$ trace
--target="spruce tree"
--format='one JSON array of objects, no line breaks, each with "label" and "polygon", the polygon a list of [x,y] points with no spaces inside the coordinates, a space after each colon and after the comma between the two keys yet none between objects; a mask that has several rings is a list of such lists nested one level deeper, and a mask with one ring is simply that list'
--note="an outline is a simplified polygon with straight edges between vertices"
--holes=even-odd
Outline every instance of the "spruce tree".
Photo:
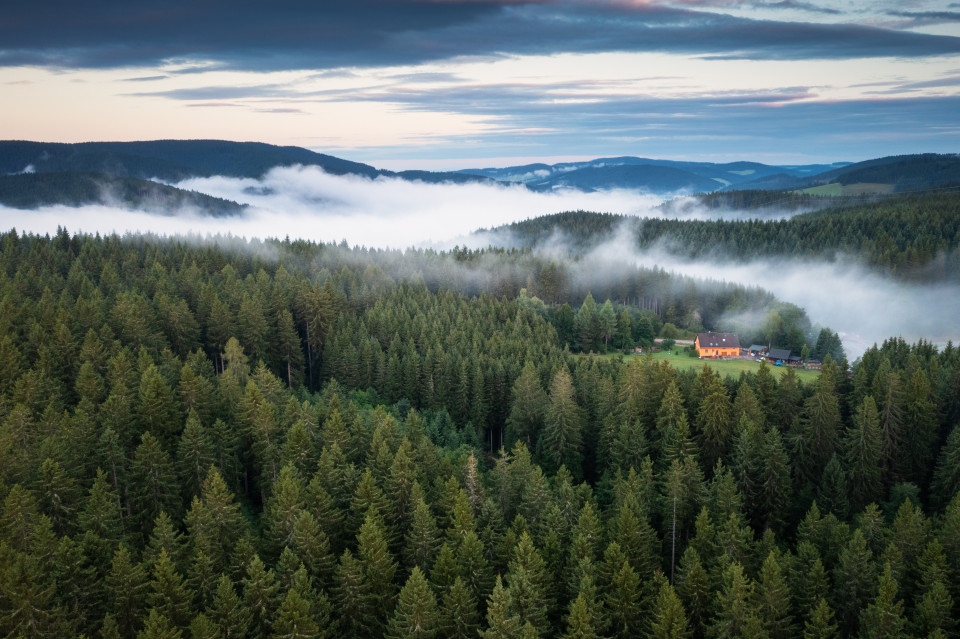
[{"label": "spruce tree", "polygon": [[897,583],[893,576],[889,561],[884,567],[879,579],[876,598],[860,614],[860,636],[864,639],[882,639],[899,637],[903,636],[907,620],[903,617],[904,607],[903,601],[897,598]]},{"label": "spruce tree", "polygon": [[414,566],[404,586],[399,593],[396,607],[386,629],[385,636],[391,639],[431,639],[437,635],[439,622],[436,599],[427,581],[419,567]]}]

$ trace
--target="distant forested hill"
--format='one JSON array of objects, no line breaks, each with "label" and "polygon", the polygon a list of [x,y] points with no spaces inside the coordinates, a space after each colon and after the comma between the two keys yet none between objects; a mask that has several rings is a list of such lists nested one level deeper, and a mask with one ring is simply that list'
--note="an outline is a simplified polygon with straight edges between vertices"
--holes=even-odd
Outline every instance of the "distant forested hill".
[{"label": "distant forested hill", "polygon": [[[380,170],[368,165],[314,152],[300,147],[271,145],[262,143],[213,140],[161,140],[138,142],[92,142],[71,144],[19,141],[0,141],[0,174],[10,174],[28,171],[41,172],[98,172],[117,176],[177,182],[192,177],[222,176],[258,178],[274,167],[298,165],[319,167],[329,173],[337,175],[352,174],[374,178],[380,176],[403,176],[394,172]],[[464,175],[422,171],[408,178],[432,182],[453,181],[464,182]],[[484,177],[473,177],[471,181],[487,181]]]},{"label": "distant forested hill", "polygon": [[[636,239],[638,250],[660,244],[679,256],[694,258],[707,255],[735,260],[777,256],[833,258],[843,255],[859,258],[875,268],[901,277],[938,280],[960,278],[960,193],[948,192],[922,195],[901,195],[870,203],[830,208],[777,220],[680,220],[623,216],[585,212],[569,212],[522,221],[490,232],[491,241],[519,247],[536,247],[559,230],[574,249],[581,252],[607,241],[616,230]],[[802,203],[807,196],[794,196]]]},{"label": "distant forested hill", "polygon": [[59,205],[74,207],[90,204],[101,204],[120,208],[141,210],[172,215],[178,212],[189,211],[205,215],[220,216],[238,214],[244,210],[245,205],[200,193],[180,189],[150,181],[131,178],[123,178],[100,173],[80,172],[59,172],[55,173],[35,173],[0,176],[0,204],[18,209],[34,209],[42,206]]},{"label": "distant forested hill", "polygon": [[852,164],[804,178],[784,176],[769,176],[753,181],[744,182],[737,188],[756,189],[798,190],[830,184],[848,185],[863,184],[876,184],[887,185],[894,192],[918,191],[946,184],[960,183],[960,156],[953,154],[918,154],[885,157]]}]

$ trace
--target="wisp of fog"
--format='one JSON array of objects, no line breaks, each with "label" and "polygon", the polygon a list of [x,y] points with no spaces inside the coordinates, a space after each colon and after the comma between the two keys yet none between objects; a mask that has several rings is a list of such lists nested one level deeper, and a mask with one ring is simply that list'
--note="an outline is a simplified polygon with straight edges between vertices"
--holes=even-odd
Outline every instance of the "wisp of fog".
[{"label": "wisp of fog", "polygon": [[[522,186],[484,183],[437,184],[382,177],[334,176],[314,167],[275,168],[258,180],[217,177],[189,179],[174,186],[248,204],[242,216],[209,217],[190,210],[171,211],[166,215],[94,205],[81,207],[52,206],[29,212],[0,207],[0,228],[39,233],[53,233],[60,225],[72,232],[126,233],[135,232],[201,237],[227,234],[250,238],[287,237],[381,248],[433,247],[442,248],[504,239],[496,234],[469,237],[473,231],[564,211],[584,210],[644,217],[663,216],[660,197],[639,191],[615,190],[587,193],[565,189],[542,194]],[[807,310],[812,321],[839,331],[851,360],[873,343],[898,335],[910,341],[922,338],[941,343],[959,338],[960,288],[950,285],[908,285],[880,276],[854,263],[839,263],[759,260],[746,263],[681,259],[664,249],[639,252],[630,238],[617,237],[592,252],[596,263],[654,265],[685,275],[759,286]],[[708,210],[688,203],[673,208],[669,216],[682,219],[751,218],[750,212]],[[560,239],[540,248],[568,258],[570,250]]]}]

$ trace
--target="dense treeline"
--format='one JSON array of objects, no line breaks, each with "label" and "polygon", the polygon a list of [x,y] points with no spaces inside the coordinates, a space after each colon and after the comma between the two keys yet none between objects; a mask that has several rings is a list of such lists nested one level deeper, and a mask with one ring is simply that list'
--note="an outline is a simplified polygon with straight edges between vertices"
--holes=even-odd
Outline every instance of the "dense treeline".
[{"label": "dense treeline", "polygon": [[[0,628],[4,636],[199,637],[695,637],[955,636],[960,559],[960,352],[893,340],[871,349],[853,369],[827,358],[818,382],[804,386],[789,369],[779,380],[766,365],[738,379],[721,379],[709,368],[685,373],[637,356],[626,360],[568,353],[544,303],[518,290],[512,296],[461,290],[501,285],[454,264],[477,259],[506,273],[533,258],[524,253],[395,254],[293,242],[198,244],[140,236],[97,238],[60,233],[51,238],[6,233],[0,242]],[[432,259],[462,285],[434,288],[421,266]],[[408,275],[384,267],[407,259]]]},{"label": "dense treeline", "polygon": [[508,241],[517,246],[538,246],[561,230],[574,249],[581,251],[597,246],[608,240],[612,232],[619,231],[636,238],[637,249],[663,248],[680,257],[746,260],[761,258],[814,258],[831,260],[850,258],[901,278],[934,280],[955,279],[960,270],[960,192],[898,196],[877,202],[822,210],[779,220],[724,220],[698,221],[632,217],[579,211],[559,214],[516,223],[503,228],[509,232]]}]

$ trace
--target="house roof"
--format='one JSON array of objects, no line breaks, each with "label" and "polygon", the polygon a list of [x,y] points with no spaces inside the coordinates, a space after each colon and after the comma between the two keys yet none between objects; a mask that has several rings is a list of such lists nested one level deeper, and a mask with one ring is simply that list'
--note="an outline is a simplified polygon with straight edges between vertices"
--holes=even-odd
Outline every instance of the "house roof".
[{"label": "house roof", "polygon": [[762,351],[765,347],[762,345],[756,344],[754,344],[750,346],[748,350],[752,352],[753,351]]},{"label": "house roof", "polygon": [[738,335],[731,333],[699,333],[697,338],[700,348],[734,348],[739,349],[740,345]]},{"label": "house roof", "polygon": [[767,357],[771,359],[777,359],[784,360],[788,359],[790,355],[790,351],[785,349],[781,349],[771,348],[767,354]]}]

